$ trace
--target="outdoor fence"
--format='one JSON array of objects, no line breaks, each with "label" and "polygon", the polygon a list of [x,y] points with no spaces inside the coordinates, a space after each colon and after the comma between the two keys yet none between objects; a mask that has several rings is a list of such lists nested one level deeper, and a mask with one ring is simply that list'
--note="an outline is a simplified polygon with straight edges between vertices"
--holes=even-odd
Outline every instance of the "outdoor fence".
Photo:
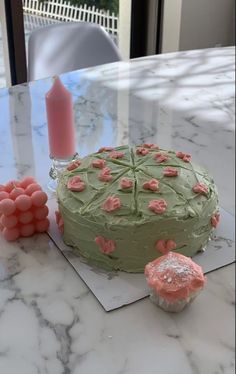
[{"label": "outdoor fence", "polygon": [[118,17],[114,13],[110,13],[110,11],[105,11],[95,8],[95,6],[89,8],[86,4],[79,6],[75,6],[70,4],[70,2],[62,0],[51,0],[44,2],[40,2],[37,0],[23,0],[23,9],[25,13],[36,15],[53,19],[60,21],[82,21],[87,22],[96,23],[100,25],[106,29],[114,38],[117,38],[118,30]]},{"label": "outdoor fence", "polygon": [[31,33],[34,30],[41,27],[48,26],[52,24],[61,22],[61,21],[54,19],[49,18],[41,16],[37,16],[32,14],[26,13],[24,13],[24,20],[25,30],[25,34]]}]

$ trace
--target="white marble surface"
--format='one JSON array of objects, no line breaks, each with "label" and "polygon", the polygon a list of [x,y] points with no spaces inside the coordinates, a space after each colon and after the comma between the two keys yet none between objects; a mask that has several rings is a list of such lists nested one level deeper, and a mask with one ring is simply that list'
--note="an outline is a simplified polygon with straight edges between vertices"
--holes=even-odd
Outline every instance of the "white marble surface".
[{"label": "white marble surface", "polygon": [[[234,374],[234,264],[208,274],[208,282],[205,290],[189,308],[177,315],[168,314],[158,309],[147,299],[107,314],[46,235],[44,234],[10,244],[0,239],[0,373],[9,374],[128,374],[141,374],[145,372],[176,374]],[[92,152],[102,145],[114,145],[147,141],[157,142],[161,146],[190,152],[194,160],[208,167],[215,179],[219,189],[221,205],[230,212],[234,211],[234,48],[222,48],[179,53],[145,58],[126,63],[119,63],[63,75],[62,79],[74,96],[77,131],[78,151],[82,155]],[[44,95],[51,85],[51,78],[26,85],[0,90],[0,182],[30,174],[35,175],[42,184],[46,186],[49,164]]]}]

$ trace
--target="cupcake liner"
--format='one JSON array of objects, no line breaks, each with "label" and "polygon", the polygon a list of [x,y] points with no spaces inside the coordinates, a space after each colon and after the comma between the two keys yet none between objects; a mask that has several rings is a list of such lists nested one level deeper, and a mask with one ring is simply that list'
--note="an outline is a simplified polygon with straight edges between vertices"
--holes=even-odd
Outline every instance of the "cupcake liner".
[{"label": "cupcake liner", "polygon": [[174,301],[171,302],[165,299],[158,294],[152,289],[150,289],[150,300],[158,306],[165,311],[169,312],[173,312],[173,313],[182,311],[183,309],[193,301],[200,292],[200,290],[191,294],[188,298]]}]

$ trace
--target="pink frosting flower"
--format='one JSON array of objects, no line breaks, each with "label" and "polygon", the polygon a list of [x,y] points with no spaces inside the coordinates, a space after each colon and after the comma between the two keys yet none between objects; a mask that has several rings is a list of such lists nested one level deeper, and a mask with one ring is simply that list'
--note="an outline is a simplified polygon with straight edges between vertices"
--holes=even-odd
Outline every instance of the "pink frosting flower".
[{"label": "pink frosting flower", "polygon": [[133,187],[133,181],[130,179],[126,178],[122,178],[120,182],[120,187],[123,189],[128,189],[132,187]]},{"label": "pink frosting flower", "polygon": [[206,194],[208,193],[208,188],[205,184],[201,183],[198,183],[192,188],[195,193]]},{"label": "pink frosting flower", "polygon": [[211,218],[211,223],[212,227],[216,228],[218,226],[220,219],[220,215],[218,212],[214,214]]},{"label": "pink frosting flower", "polygon": [[64,222],[62,217],[60,211],[55,211],[56,222],[58,226],[58,228],[61,234],[62,233],[63,235],[64,229]]},{"label": "pink frosting flower", "polygon": [[81,161],[80,160],[76,160],[72,162],[68,165],[67,170],[70,171],[71,171],[77,168],[81,165]]},{"label": "pink frosting flower", "polygon": [[154,155],[154,159],[159,163],[165,162],[165,161],[169,160],[169,157],[167,155],[160,153],[158,153]]},{"label": "pink frosting flower", "polygon": [[176,248],[176,244],[175,241],[171,240],[158,240],[156,243],[155,248],[160,252],[163,254],[165,254]]},{"label": "pink frosting flower", "polygon": [[167,207],[167,204],[165,200],[164,199],[161,199],[157,200],[151,200],[149,203],[148,208],[152,211],[157,214],[161,214],[165,212]]},{"label": "pink frosting flower", "polygon": [[112,151],[109,155],[109,157],[115,159],[119,159],[124,157],[124,152],[114,151]]},{"label": "pink frosting flower", "polygon": [[159,146],[155,145],[157,144],[149,143],[145,143],[142,145],[144,148],[153,149],[159,149]]},{"label": "pink frosting flower", "polygon": [[94,168],[98,168],[103,169],[105,167],[106,163],[107,162],[103,159],[97,159],[93,161],[92,160],[92,165]]},{"label": "pink frosting flower", "polygon": [[96,244],[100,247],[100,251],[105,254],[109,254],[113,252],[116,248],[116,246],[115,241],[108,239],[105,238],[101,236],[97,236],[95,239]]},{"label": "pink frosting flower", "polygon": [[105,168],[104,167],[99,175],[99,180],[105,182],[110,182],[113,178],[111,174],[110,175],[111,171],[110,168],[106,167]]},{"label": "pink frosting flower", "polygon": [[149,152],[150,151],[146,148],[142,147],[138,148],[137,147],[136,154],[139,155],[144,156],[148,154]]},{"label": "pink frosting flower", "polygon": [[67,188],[71,191],[76,192],[80,192],[84,190],[85,188],[85,183],[81,180],[80,176],[76,176],[69,178],[67,185]]},{"label": "pink frosting flower", "polygon": [[98,151],[98,153],[106,152],[110,152],[114,150],[114,148],[112,147],[101,147]]},{"label": "pink frosting flower", "polygon": [[144,189],[153,191],[157,191],[159,187],[159,181],[155,179],[153,179],[149,180],[150,181],[144,183],[143,186]]},{"label": "pink frosting flower", "polygon": [[120,199],[118,197],[110,196],[105,200],[105,201],[102,206],[102,209],[106,211],[107,212],[112,212],[116,210],[120,209],[121,205]]},{"label": "pink frosting flower", "polygon": [[185,162],[190,162],[191,160],[191,155],[186,153],[180,152],[176,152],[176,156],[181,159]]},{"label": "pink frosting flower", "polygon": [[165,167],[163,171],[164,176],[170,177],[174,177],[178,175],[178,170],[176,168],[170,167]]}]

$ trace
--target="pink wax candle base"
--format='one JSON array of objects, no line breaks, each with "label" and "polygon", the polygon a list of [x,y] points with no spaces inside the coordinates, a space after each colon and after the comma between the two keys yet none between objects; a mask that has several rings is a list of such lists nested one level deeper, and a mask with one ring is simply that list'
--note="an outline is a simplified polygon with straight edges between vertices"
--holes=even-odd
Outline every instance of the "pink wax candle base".
[{"label": "pink wax candle base", "polygon": [[0,197],[0,231],[6,241],[14,241],[21,237],[29,237],[36,233],[42,233],[48,230],[49,226],[49,221],[47,217],[49,212],[48,207],[45,205],[48,199],[47,195],[33,177],[27,177],[20,181],[11,181],[1,186]]}]

